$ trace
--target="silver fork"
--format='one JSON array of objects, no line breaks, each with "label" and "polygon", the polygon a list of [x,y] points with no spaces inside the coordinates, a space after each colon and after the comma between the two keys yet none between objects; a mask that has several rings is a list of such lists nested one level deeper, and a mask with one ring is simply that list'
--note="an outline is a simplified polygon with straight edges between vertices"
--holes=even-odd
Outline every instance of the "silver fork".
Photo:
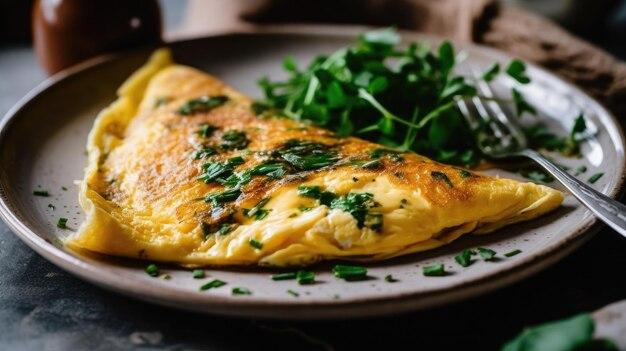
[{"label": "silver fork", "polygon": [[[590,210],[601,220],[626,238],[626,206],[602,194],[563,170],[536,151],[529,148],[526,137],[515,119],[509,117],[495,101],[484,101],[479,98],[475,97],[470,100],[475,108],[476,113],[471,112],[469,102],[465,100],[458,100],[459,109],[474,132],[480,149],[488,158],[499,159],[514,157],[526,157],[531,159],[541,166],[550,174],[567,188],[571,194]],[[476,79],[476,84],[480,92],[486,97],[493,98],[493,92],[486,82]],[[484,128],[489,128],[495,138],[489,138]],[[488,143],[489,140],[498,142]],[[473,72],[475,77],[477,72]]]}]

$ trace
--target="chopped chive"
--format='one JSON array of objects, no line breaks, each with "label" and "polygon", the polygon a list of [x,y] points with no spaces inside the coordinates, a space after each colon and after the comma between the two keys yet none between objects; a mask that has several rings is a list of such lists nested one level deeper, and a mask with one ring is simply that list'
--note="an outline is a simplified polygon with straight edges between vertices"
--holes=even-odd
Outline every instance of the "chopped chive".
[{"label": "chopped chive", "polygon": [[435,179],[444,181],[450,188],[453,188],[454,186],[450,179],[448,177],[445,173],[436,171],[432,171],[431,173],[431,177],[432,177]]},{"label": "chopped chive", "polygon": [[257,249],[262,249],[263,245],[262,243],[253,239],[250,239],[249,242],[250,246],[251,246]]},{"label": "chopped chive", "polygon": [[64,186],[63,186],[60,188],[64,191],[67,191],[69,189],[67,188]]},{"label": "chopped chive", "polygon": [[437,264],[429,266],[423,267],[423,275],[426,276],[443,276],[446,274],[445,269],[443,264]]},{"label": "chopped chive", "polygon": [[271,276],[272,280],[278,281],[279,280],[287,280],[296,279],[297,275],[297,273],[295,272],[286,272],[284,273],[278,273]]},{"label": "chopped chive", "polygon": [[462,178],[467,178],[471,176],[471,173],[465,170],[460,170],[459,172],[459,176]]},{"label": "chopped chive", "polygon": [[385,281],[392,283],[392,282],[396,282],[399,280],[395,279],[391,274],[389,275],[387,275],[384,277]]},{"label": "chopped chive", "polygon": [[59,218],[57,225],[58,228],[63,229],[67,229],[67,224],[66,226],[68,219],[66,218]]},{"label": "chopped chive", "polygon": [[578,168],[577,169],[575,175],[576,176],[578,176],[586,172],[587,171],[587,167],[583,165]]},{"label": "chopped chive", "polygon": [[333,273],[337,278],[344,279],[349,281],[366,279],[367,275],[367,269],[363,267],[359,266],[336,265],[333,269]]},{"label": "chopped chive", "polygon": [[517,255],[522,252],[521,250],[517,249],[515,250],[514,250],[510,252],[504,254],[504,256],[508,257],[512,257],[516,255]]},{"label": "chopped chive", "polygon": [[52,209],[53,210],[57,209],[56,208],[54,205],[50,204],[49,203],[47,207]]},{"label": "chopped chive", "polygon": [[145,272],[149,275],[153,277],[155,277],[159,275],[159,269],[156,264],[150,264],[145,268]]},{"label": "chopped chive", "polygon": [[192,272],[192,277],[195,279],[200,279],[205,278],[205,271],[201,269],[194,269]]},{"label": "chopped chive", "polygon": [[298,282],[300,285],[313,283],[315,280],[315,275],[313,272],[301,270],[296,273],[296,278]]},{"label": "chopped chive", "polygon": [[592,184],[593,184],[599,180],[604,174],[605,173],[597,173],[593,175],[588,179],[588,182]]},{"label": "chopped chive", "polygon": [[496,254],[497,253],[493,250],[487,248],[483,248],[479,247],[478,250],[478,251],[480,255],[485,261],[489,261],[493,260],[493,259]]},{"label": "chopped chive", "polygon": [[242,287],[236,287],[232,289],[232,294],[235,295],[251,295],[252,293],[249,289]]},{"label": "chopped chive", "polygon": [[34,192],[33,190],[33,195],[37,196],[46,197],[50,196],[49,192],[46,190],[35,190]]},{"label": "chopped chive", "polygon": [[223,281],[218,279],[215,279],[210,282],[205,284],[200,287],[200,291],[205,291],[214,288],[218,288],[227,284],[227,283]]},{"label": "chopped chive", "polygon": [[299,297],[299,293],[296,292],[290,289],[286,291],[288,292],[287,293],[295,297]]},{"label": "chopped chive", "polygon": [[213,132],[217,130],[218,128],[212,125],[208,124],[200,124],[200,127],[201,129],[197,131],[197,132],[200,137],[206,138],[210,137],[213,133]]},{"label": "chopped chive", "polygon": [[373,161],[369,161],[360,166],[361,168],[368,169],[377,169],[381,167],[383,165],[381,161],[379,160],[371,160]]},{"label": "chopped chive", "polygon": [[462,251],[459,255],[455,256],[455,261],[460,265],[463,267],[468,267],[471,263],[471,256],[476,254],[476,252],[472,250],[468,249]]},{"label": "chopped chive", "polygon": [[222,224],[220,228],[217,232],[217,233],[218,236],[222,236],[227,234],[233,229],[233,225],[229,224]]}]

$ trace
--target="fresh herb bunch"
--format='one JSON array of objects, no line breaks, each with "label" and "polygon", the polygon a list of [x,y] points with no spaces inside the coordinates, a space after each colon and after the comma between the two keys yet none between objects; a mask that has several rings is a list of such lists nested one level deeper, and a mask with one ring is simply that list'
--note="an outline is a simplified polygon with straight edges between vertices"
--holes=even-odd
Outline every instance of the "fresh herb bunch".
[{"label": "fresh herb bunch", "polygon": [[[471,131],[457,107],[458,99],[478,96],[474,78],[470,81],[452,72],[456,62],[455,50],[450,42],[443,42],[434,54],[428,44],[411,44],[405,49],[399,48],[400,36],[393,28],[368,32],[360,35],[355,45],[341,49],[330,55],[317,57],[309,66],[302,70],[298,68],[293,58],[287,56],[283,66],[290,76],[287,80],[274,82],[264,78],[258,81],[265,94],[265,102],[255,104],[256,110],[265,112],[269,109],[292,119],[309,121],[315,125],[333,130],[341,137],[355,135],[401,151],[411,151],[422,154],[441,162],[472,166],[476,165],[482,157],[477,147]],[[530,80],[521,61],[513,60],[504,71],[512,78],[521,84],[528,84]],[[512,98],[518,115],[525,113],[536,114],[535,108],[527,102],[518,90],[513,89]],[[494,63],[480,79],[490,81],[500,73],[500,66]]]}]

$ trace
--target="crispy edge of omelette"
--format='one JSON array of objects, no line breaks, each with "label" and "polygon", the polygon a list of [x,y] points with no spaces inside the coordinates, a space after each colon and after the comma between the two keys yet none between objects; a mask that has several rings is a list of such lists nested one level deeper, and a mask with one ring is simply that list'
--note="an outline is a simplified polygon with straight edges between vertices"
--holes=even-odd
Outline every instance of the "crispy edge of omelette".
[{"label": "crispy edge of omelette", "polygon": [[[149,83],[154,76],[172,64],[168,50],[158,50],[151,58],[148,63],[129,78],[118,91],[119,98],[109,107],[100,113],[90,134],[88,143],[89,163],[85,173],[85,180],[81,183],[80,196],[80,203],[87,214],[87,218],[74,238],[80,237],[81,243],[73,242],[72,238],[66,242],[71,248],[99,247],[103,253],[120,255],[137,258],[136,252],[143,252],[147,243],[134,240],[134,228],[111,215],[113,204],[106,200],[95,190],[88,187],[89,182],[97,178],[100,164],[109,152],[121,144],[127,126],[136,115]],[[326,255],[305,252],[307,247],[302,245],[289,246],[264,256],[251,256],[244,262],[234,262],[216,263],[202,263],[202,256],[193,260],[190,256],[182,257],[174,263],[195,266],[212,264],[223,265],[242,264],[291,265],[295,257],[300,257],[302,261],[295,264],[307,264],[324,259],[340,258],[357,261],[370,261],[381,260],[410,253],[432,249],[448,243],[468,232],[479,234],[489,233],[505,225],[534,218],[559,206],[562,200],[562,194],[552,189],[543,198],[534,202],[519,212],[506,218],[492,221],[487,218],[482,218],[484,224],[477,228],[478,222],[472,222],[456,227],[452,227],[441,233],[434,233],[431,239],[391,252],[375,254],[367,257],[359,256],[343,256],[349,252],[341,252],[341,248],[337,247]],[[102,238],[103,226],[108,232],[115,231],[115,248],[107,247],[106,240]],[[159,257],[149,257],[160,262],[164,259]],[[119,247],[124,247],[124,252],[119,251]],[[539,188],[546,188],[540,185],[533,185]],[[92,244],[88,240],[95,240]],[[314,259],[309,260],[308,255]]]}]

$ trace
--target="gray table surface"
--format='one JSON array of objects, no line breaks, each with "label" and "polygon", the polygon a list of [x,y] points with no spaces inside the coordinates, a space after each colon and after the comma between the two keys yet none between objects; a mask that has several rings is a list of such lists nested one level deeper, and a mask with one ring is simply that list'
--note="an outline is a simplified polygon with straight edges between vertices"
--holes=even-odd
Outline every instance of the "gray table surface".
[{"label": "gray table surface", "polygon": [[[424,349],[446,349],[454,347],[476,349],[495,349],[525,326],[568,316],[583,311],[591,311],[615,301],[626,299],[626,280],[622,278],[626,260],[626,240],[611,230],[605,228],[575,253],[552,267],[520,283],[477,298],[440,308],[391,317],[353,321],[300,322],[296,323],[225,318],[178,311],[141,302],[103,290],[80,280],[51,264],[21,242],[4,224],[0,222],[0,350],[235,350],[253,347],[305,350],[395,348],[405,344]],[[0,47],[0,116],[4,114],[16,101],[46,77],[37,64],[30,47]]]}]

